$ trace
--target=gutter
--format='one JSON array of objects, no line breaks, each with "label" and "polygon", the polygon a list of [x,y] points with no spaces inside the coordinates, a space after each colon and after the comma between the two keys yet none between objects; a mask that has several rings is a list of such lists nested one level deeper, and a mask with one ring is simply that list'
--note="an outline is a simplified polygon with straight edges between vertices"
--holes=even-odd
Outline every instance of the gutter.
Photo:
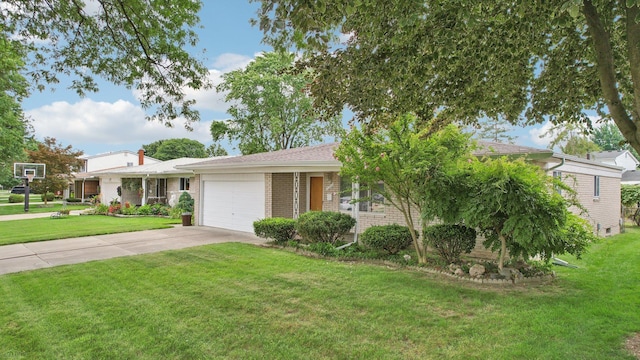
[{"label": "gutter", "polygon": [[562,156],[561,159],[561,163],[546,170],[548,171],[552,171],[564,165],[565,165],[565,160],[566,162],[565,156]]}]

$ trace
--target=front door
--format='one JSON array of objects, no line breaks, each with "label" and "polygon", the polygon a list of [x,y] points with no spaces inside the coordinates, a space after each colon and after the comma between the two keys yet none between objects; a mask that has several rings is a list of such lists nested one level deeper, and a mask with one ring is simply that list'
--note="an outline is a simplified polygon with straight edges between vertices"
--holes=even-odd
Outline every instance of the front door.
[{"label": "front door", "polygon": [[309,207],[311,211],[322,211],[323,195],[323,177],[310,177],[310,202]]}]

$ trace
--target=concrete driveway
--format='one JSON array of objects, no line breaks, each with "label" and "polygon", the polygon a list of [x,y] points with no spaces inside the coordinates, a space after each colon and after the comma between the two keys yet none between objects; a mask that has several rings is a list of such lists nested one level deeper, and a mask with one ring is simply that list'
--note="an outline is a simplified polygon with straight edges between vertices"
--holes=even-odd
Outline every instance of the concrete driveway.
[{"label": "concrete driveway", "polygon": [[0,274],[4,274],[70,264],[80,263],[117,257],[136,255],[203,245],[228,242],[237,242],[253,244],[262,244],[266,241],[250,233],[238,232],[215,228],[196,226],[177,226],[173,228],[94,236],[0,246]]}]

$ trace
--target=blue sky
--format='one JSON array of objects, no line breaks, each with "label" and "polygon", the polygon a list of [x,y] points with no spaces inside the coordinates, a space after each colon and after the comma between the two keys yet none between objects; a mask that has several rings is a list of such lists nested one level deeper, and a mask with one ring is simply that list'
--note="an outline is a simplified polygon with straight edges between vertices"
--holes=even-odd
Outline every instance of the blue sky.
[{"label": "blue sky", "polygon": [[[127,150],[135,151],[145,144],[168,138],[189,138],[202,142],[207,146],[212,143],[209,128],[211,121],[229,119],[223,93],[218,95],[214,89],[204,92],[190,92],[197,102],[196,108],[201,112],[201,121],[193,126],[194,132],[187,132],[179,121],[171,128],[145,120],[145,113],[130,90],[99,81],[100,91],[81,98],[71,91],[66,90],[62,83],[54,91],[34,92],[23,104],[24,112],[31,118],[36,137],[41,140],[46,136],[55,138],[64,145],[71,145],[89,156],[110,151]],[[210,70],[210,76],[214,83],[219,83],[220,74],[243,67],[259,53],[272,50],[261,42],[262,35],[258,28],[252,27],[249,23],[259,5],[245,0],[205,0],[200,16],[203,29],[199,29],[200,44],[196,52]],[[549,141],[538,138],[542,126],[514,129],[513,135],[518,137],[517,144],[544,148]],[[237,153],[226,141],[222,144],[232,153]]]}]

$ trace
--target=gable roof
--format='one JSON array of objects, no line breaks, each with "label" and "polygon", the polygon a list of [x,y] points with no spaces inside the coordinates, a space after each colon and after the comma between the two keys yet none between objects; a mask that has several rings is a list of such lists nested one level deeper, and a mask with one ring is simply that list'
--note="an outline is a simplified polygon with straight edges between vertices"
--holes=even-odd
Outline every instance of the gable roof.
[{"label": "gable roof", "polygon": [[634,170],[628,170],[622,173],[621,183],[630,183],[635,184],[640,183],[640,171]]},{"label": "gable roof", "polygon": [[618,157],[628,151],[629,150],[607,150],[609,151],[592,152],[589,154],[591,159],[593,160],[606,159],[614,159]]},{"label": "gable roof", "polygon": [[132,175],[143,175],[152,174],[156,175],[165,174],[181,174],[190,173],[190,170],[176,168],[176,166],[185,165],[202,161],[202,158],[188,158],[184,157],[182,158],[174,159],[151,164],[136,166],[122,167],[97,171],[93,174],[109,174]]},{"label": "gable roof", "polygon": [[339,143],[331,143],[312,146],[295,148],[241,156],[211,159],[206,161],[177,166],[178,169],[189,169],[193,170],[204,169],[237,168],[264,167],[264,166],[277,167],[319,167],[328,166],[333,167],[342,165],[339,161],[335,159],[333,153]]},{"label": "gable roof", "polygon": [[477,147],[472,154],[479,157],[484,156],[524,156],[528,159],[542,159],[551,157],[555,154],[552,150],[546,149],[542,149],[518,145],[483,141],[477,141]]}]

